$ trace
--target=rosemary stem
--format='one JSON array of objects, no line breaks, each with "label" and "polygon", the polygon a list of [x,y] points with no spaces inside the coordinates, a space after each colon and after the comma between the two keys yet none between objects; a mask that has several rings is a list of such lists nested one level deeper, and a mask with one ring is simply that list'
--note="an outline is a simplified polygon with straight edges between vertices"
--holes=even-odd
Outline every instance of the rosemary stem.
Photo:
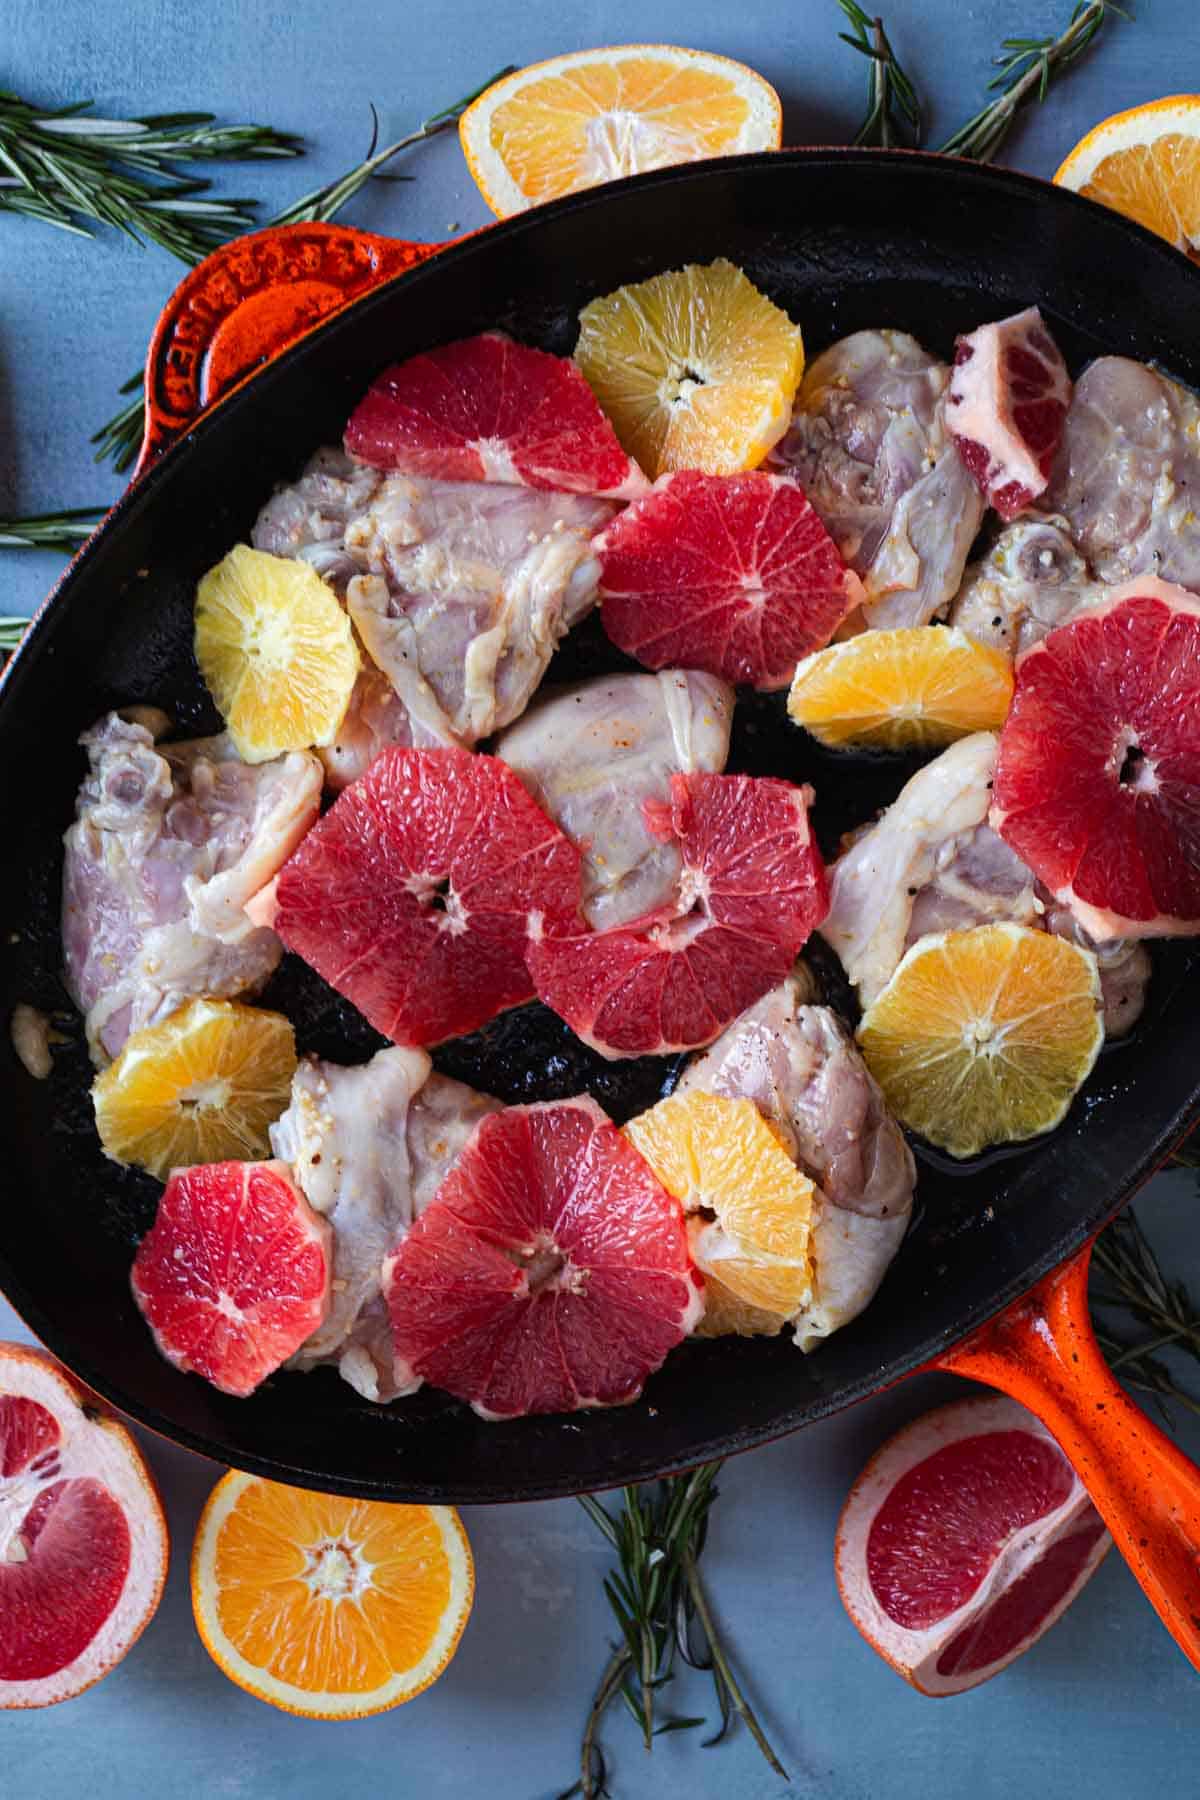
[{"label": "rosemary stem", "polygon": [[1191,1334],[1192,1327],[1185,1323],[1177,1325],[1158,1336],[1125,1348],[1109,1358],[1109,1366],[1114,1371],[1131,1361],[1177,1343]]},{"label": "rosemary stem", "polygon": [[744,1695],[724,1652],[691,1549],[683,1552],[683,1570],[693,1605],[705,1635],[714,1666],[725,1686],[734,1709],[745,1724],[772,1770],[786,1781],[789,1777],[766,1736],[752,1708]]},{"label": "rosemary stem", "polygon": [[619,1689],[632,1662],[631,1654],[626,1646],[621,1646],[612,1656],[604,1671],[591,1707],[581,1744],[580,1785],[582,1800],[596,1800],[599,1790],[594,1774],[597,1732],[605,1711]]}]

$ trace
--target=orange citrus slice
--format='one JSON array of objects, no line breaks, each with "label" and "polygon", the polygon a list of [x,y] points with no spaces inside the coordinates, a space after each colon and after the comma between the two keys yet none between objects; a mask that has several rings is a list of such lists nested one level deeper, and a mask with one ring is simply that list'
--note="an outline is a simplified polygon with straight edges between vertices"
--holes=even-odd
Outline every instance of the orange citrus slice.
[{"label": "orange citrus slice", "polygon": [[956,628],[935,625],[865,632],[812,654],[798,665],[788,700],[789,715],[825,745],[836,748],[852,746],[893,749],[941,747],[962,736],[1001,727],[1013,693],[1013,674],[1004,654],[976,642]]},{"label": "orange citrus slice", "polygon": [[106,1154],[116,1162],[139,1165],[163,1180],[172,1168],[232,1160],[256,1160],[270,1156],[268,1128],[287,1108],[297,1060],[292,1024],[284,1015],[232,1002],[196,998],[159,1023],[131,1034],[117,1059],[95,1081],[92,1092],[98,1132]]},{"label": "orange citrus slice", "polygon": [[706,1306],[714,1305],[714,1321],[724,1314],[723,1329],[744,1330],[747,1306],[782,1322],[807,1301],[811,1293],[810,1226],[815,1191],[812,1182],[802,1174],[752,1100],[696,1092],[668,1098],[629,1122],[624,1133],[687,1213],[701,1214],[690,1229],[692,1255],[706,1279]]},{"label": "orange citrus slice", "polygon": [[219,1481],[204,1508],[190,1563],[193,1609],[201,1640],[224,1673],[247,1692],[283,1710],[313,1718],[357,1718],[384,1711],[414,1697],[439,1677],[454,1654],[472,1605],[475,1578],[469,1543],[457,1512],[450,1507],[369,1502],[295,1489],[233,1471]]},{"label": "orange citrus slice", "polygon": [[251,763],[269,760],[283,752],[330,744],[342,722],[359,669],[359,659],[349,620],[333,593],[309,564],[238,545],[199,581],[195,612],[195,653],[200,670],[226,723],[239,756]]},{"label": "orange citrus slice", "polygon": [[1096,956],[1062,937],[1005,922],[922,938],[911,947],[859,1026],[857,1040],[890,1108],[901,1121],[959,1159],[989,1146],[1034,1137],[1057,1126],[1095,1061],[1104,1037]]},{"label": "orange citrus slice", "polygon": [[492,85],[467,109],[460,122],[460,139],[471,175],[491,210],[500,218],[601,183],[656,168],[725,154],[779,148],[782,129],[781,105],[775,90],[750,68],[719,55],[667,45],[632,45],[573,52],[510,73]]},{"label": "orange citrus slice", "polygon": [[1091,130],[1065,159],[1054,176],[1055,183],[1090,197],[1153,231],[1193,258],[1200,258],[1200,94],[1172,96],[1113,115]]},{"label": "orange citrus slice", "polygon": [[612,422],[624,448],[651,478],[679,468],[724,475],[756,467],[786,430],[805,362],[801,331],[726,258],[708,265],[690,265],[617,290],[592,302],[582,310],[575,359]]}]

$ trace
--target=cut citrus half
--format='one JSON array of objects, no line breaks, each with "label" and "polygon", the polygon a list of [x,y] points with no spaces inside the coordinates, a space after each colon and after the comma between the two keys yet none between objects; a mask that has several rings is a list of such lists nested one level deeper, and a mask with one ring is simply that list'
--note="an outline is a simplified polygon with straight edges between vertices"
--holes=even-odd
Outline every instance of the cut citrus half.
[{"label": "cut citrus half", "polygon": [[810,1298],[812,1286],[809,1238],[815,1191],[752,1100],[694,1092],[667,1098],[627,1123],[624,1133],[687,1212],[711,1215],[692,1235],[693,1255],[705,1276],[713,1276],[726,1296],[785,1320]]},{"label": "cut citrus half", "polygon": [[332,1253],[330,1225],[313,1211],[292,1181],[288,1166],[277,1161],[260,1163],[226,1162],[174,1171],[163,1192],[154,1225],[139,1245],[131,1276],[133,1294],[163,1356],[182,1371],[198,1373],[223,1392],[243,1398],[286,1361],[323,1322],[328,1312]]},{"label": "cut citrus half", "polygon": [[636,1399],[647,1377],[694,1326],[702,1307],[681,1211],[648,1166],[590,1097],[508,1108],[483,1119],[434,1198],[384,1265],[384,1285],[399,1367],[463,1399],[488,1420],[620,1404]]},{"label": "cut citrus half", "polygon": [[750,68],[717,54],[665,45],[604,47],[570,53],[512,72],[493,84],[465,111],[460,123],[460,139],[471,175],[492,212],[503,218],[560,196],[643,171],[719,155],[779,148],[783,118],[777,92]]},{"label": "cut citrus half", "polygon": [[44,1352],[26,1344],[0,1343],[0,1656],[0,1710],[40,1707],[68,1699],[94,1684],[121,1661],[155,1613],[169,1562],[167,1527],[154,1479],[132,1435]]},{"label": "cut citrus half", "polygon": [[1193,257],[1200,253],[1200,95],[1176,95],[1124,111],[1101,122],[1078,143],[1054,174],[1055,183],[1092,198],[1153,231]]},{"label": "cut citrus half", "polygon": [[383,371],[353,413],[344,434],[346,451],[374,467],[443,480],[496,482],[623,499],[645,492],[647,481],[623,449],[575,362],[519,343],[499,332],[490,332],[433,349]]},{"label": "cut citrus half", "polygon": [[986,324],[958,339],[944,414],[960,458],[987,501],[1007,522],[1017,518],[1047,486],[1073,392],[1065,363],[1036,306],[1000,321]]},{"label": "cut citrus half", "polygon": [[192,1552],[191,1587],[195,1623],[206,1648],[225,1675],[248,1693],[282,1710],[316,1719],[360,1719],[400,1705],[433,1684],[451,1661],[472,1608],[474,1573],[470,1545],[457,1511],[445,1506],[391,1504],[302,1491],[236,1471],[218,1481],[201,1516]]},{"label": "cut citrus half", "polygon": [[823,524],[796,482],[760,471],[723,478],[686,471],[663,477],[647,496],[617,516],[593,543],[601,561],[602,624],[613,643],[650,669],[680,666],[704,671],[766,691],[788,685],[800,658],[828,643],[839,623],[862,600],[861,582],[847,569]]},{"label": "cut citrus half", "polygon": [[787,429],[805,361],[801,331],[726,258],[708,265],[690,265],[614,291],[583,308],[575,358],[627,451],[651,479],[669,471],[687,469],[726,475],[755,467]]},{"label": "cut citrus half", "polygon": [[863,747],[894,750],[945,746],[959,737],[1000,727],[1012,698],[1013,680],[1009,661],[1001,652],[975,642],[958,629],[937,625],[865,632],[809,656],[797,668],[788,699],[789,716],[825,745],[836,748]]},{"label": "cut citrus half", "polygon": [[908,950],[889,982],[864,1015],[856,1037],[892,1112],[904,1123],[959,1159],[991,1145],[1027,1139],[1057,1126],[1094,1063],[1104,1038],[1101,992],[1096,957],[1073,942],[1042,931],[1003,922],[921,938]]},{"label": "cut citrus half", "polygon": [[1036,1642],[1075,1599],[1111,1546],[1111,1539],[1072,1467],[1040,1422],[1013,1401],[999,1397],[966,1399],[929,1412],[898,1431],[871,1459],[850,1492],[839,1520],[835,1557],[839,1591],[850,1618],[873,1649],[918,1690],[936,1697],[966,1691],[995,1675]]},{"label": "cut citrus half", "polygon": [[540,997],[586,1042],[608,1058],[676,1051],[711,1043],[738,1015],[789,974],[798,951],[828,912],[828,889],[822,859],[810,831],[807,814],[811,791],[773,778],[696,774],[671,777],[672,806],[654,810],[659,835],[679,848],[681,871],[678,906],[630,926],[572,936],[534,938],[527,947],[527,963]]},{"label": "cut citrus half", "polygon": [[162,1180],[175,1167],[237,1159],[256,1160],[269,1155],[268,1128],[287,1107],[297,1059],[292,1025],[284,1015],[232,1002],[199,999],[188,1002],[160,1023],[132,1034],[114,1063],[97,1078],[92,1090],[97,1127],[105,1153],[117,1162],[141,1166]]},{"label": "cut citrus half", "polygon": [[524,957],[532,931],[553,935],[578,928],[581,854],[532,799],[515,773],[497,758],[458,750],[390,750],[383,751],[310,832],[277,880],[271,921],[284,943],[355,1004],[374,1027],[397,1043],[423,1047],[471,1031],[506,1008],[532,998],[534,990]]},{"label": "cut citrus half", "polygon": [[327,745],[333,740],[345,714],[360,665],[349,621],[331,590],[308,563],[237,545],[198,584],[195,613],[195,655],[201,672],[224,719],[239,755],[251,764],[270,760],[283,752]]},{"label": "cut citrus half", "polygon": [[1195,934],[1200,928],[1200,598],[1154,577],[1141,577],[1107,590],[1101,603],[1084,609],[1018,658],[1013,707],[1000,737],[990,818],[993,827],[1095,939]]}]

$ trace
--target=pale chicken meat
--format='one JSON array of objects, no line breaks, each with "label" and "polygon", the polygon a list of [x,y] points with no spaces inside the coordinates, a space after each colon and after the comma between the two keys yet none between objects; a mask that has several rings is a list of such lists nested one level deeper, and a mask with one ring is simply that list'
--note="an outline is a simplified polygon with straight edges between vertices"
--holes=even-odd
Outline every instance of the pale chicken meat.
[{"label": "pale chicken meat", "polygon": [[735,696],[732,687],[715,676],[697,671],[668,670],[653,674],[625,674],[591,680],[545,698],[499,737],[495,752],[513,768],[534,797],[582,851],[583,910],[592,928],[603,931],[676,904],[681,861],[677,845],[655,832],[645,807],[669,804],[672,773],[721,772],[726,764]]},{"label": "pale chicken meat", "polygon": [[863,616],[870,627],[889,628],[924,623],[942,610],[957,591],[971,545],[983,517],[984,501],[947,434],[944,413],[949,371],[906,333],[883,330],[858,332],[832,345],[809,367],[799,392],[789,430],[770,458],[773,468],[791,473],[800,482],[847,562],[862,579],[868,597]]},{"label": "pale chicken meat", "polygon": [[797,1344],[806,1351],[858,1315],[873,1297],[907,1230],[916,1176],[912,1153],[840,1018],[828,1007],[805,1003],[812,988],[802,968],[736,1020],[716,1042],[689,1065],[678,1089],[749,1098],[779,1131],[792,1157],[817,1186],[810,1244],[813,1266],[813,1297],[791,1321]]},{"label": "pale chicken meat", "polygon": [[387,1402],[414,1387],[395,1366],[387,1314],[381,1298],[381,1266],[416,1217],[426,1208],[480,1119],[500,1103],[432,1070],[424,1051],[395,1047],[381,1050],[365,1065],[346,1067],[311,1057],[303,1058],[294,1077],[289,1108],[270,1130],[273,1154],[291,1166],[294,1179],[312,1208],[330,1222],[334,1248],[330,1309],[326,1320],[292,1359],[291,1367],[306,1370],[329,1363],[366,1400]]},{"label": "pale chicken meat", "polygon": [[1080,607],[1094,603],[1103,593],[1071,539],[1067,520],[1059,516],[1023,518],[1002,530],[986,555],[966,568],[963,583],[951,607],[948,620],[977,642],[996,649],[1013,659],[1065,622]]},{"label": "pale chicken meat", "polygon": [[244,907],[274,876],[318,815],[321,787],[321,765],[304,751],[252,766],[240,761],[226,736],[156,746],[149,730],[112,713],[82,737],[91,768],[78,796],[76,821],[66,833],[63,893],[63,941],[67,986],[85,1018],[89,1044],[98,1063],[117,1054],[131,1032],[156,1022],[193,996],[227,997],[261,987],[281,959],[282,947],[273,931],[255,926]]}]

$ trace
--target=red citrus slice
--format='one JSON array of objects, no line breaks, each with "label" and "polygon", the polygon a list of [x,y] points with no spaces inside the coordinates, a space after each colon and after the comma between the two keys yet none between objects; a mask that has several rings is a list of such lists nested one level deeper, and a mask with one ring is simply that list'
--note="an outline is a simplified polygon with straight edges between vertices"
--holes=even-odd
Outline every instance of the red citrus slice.
[{"label": "red citrus slice", "polygon": [[1066,365],[1035,306],[1001,321],[987,324],[957,341],[945,414],[960,457],[990,505],[1007,521],[1022,513],[1047,486],[1071,397],[1071,384]]},{"label": "red citrus slice", "polygon": [[134,1296],[164,1357],[182,1371],[198,1373],[222,1391],[243,1398],[284,1363],[323,1322],[328,1311],[332,1257],[330,1226],[312,1210],[294,1185],[284,1162],[224,1162],[173,1171],[161,1198],[155,1223],[139,1246],[131,1277]]},{"label": "red citrus slice", "polygon": [[154,1480],[131,1434],[42,1351],[24,1345],[0,1343],[0,1708],[34,1708],[71,1698],[103,1677],[124,1657],[155,1613],[169,1561],[167,1529]]},{"label": "red citrus slice", "polygon": [[682,865],[678,911],[651,916],[639,925],[569,937],[542,937],[529,944],[528,964],[540,998],[561,1016],[582,1040],[609,1058],[689,1049],[710,1043],[740,1014],[788,974],[798,951],[829,910],[825,868],[810,832],[806,810],[812,792],[781,780],[740,775],[673,775],[671,807],[654,808],[656,829],[677,843]]},{"label": "red citrus slice", "polygon": [[1013,705],[1000,736],[990,823],[1097,940],[1200,933],[1200,600],[1178,587],[1148,576],[1109,589],[1104,602],[1081,611],[1017,659]]},{"label": "red citrus slice", "polygon": [[602,623],[614,644],[652,670],[681,665],[766,690],[788,686],[801,658],[827,645],[840,621],[862,600],[862,591],[799,485],[786,477],[757,472],[723,476],[684,471],[661,478],[647,496],[616,517],[593,542],[601,560]]},{"label": "red citrus slice", "polygon": [[1006,1398],[972,1398],[928,1412],[889,1439],[860,1474],[841,1512],[835,1555],[839,1592],[854,1624],[875,1650],[920,1691],[936,1696],[961,1692],[990,1678],[1038,1640],[1083,1588],[1112,1542],[1073,1469],[1038,1420]]},{"label": "red citrus slice", "polygon": [[457,749],[415,750],[384,750],[309,833],[278,878],[273,923],[284,943],[355,1004],[373,1026],[395,1042],[412,1046],[432,1044],[471,1031],[534,993],[523,955],[534,919],[547,935],[576,929],[580,897],[580,855],[503,762]]},{"label": "red citrus slice", "polygon": [[352,415],[345,432],[345,450],[376,468],[441,479],[488,481],[627,499],[644,492],[648,482],[623,448],[575,362],[515,342],[500,332],[489,332],[420,354],[381,373]]},{"label": "red citrus slice", "polygon": [[511,1107],[483,1119],[434,1199],[384,1265],[384,1285],[399,1364],[469,1403],[486,1419],[627,1403],[701,1316],[700,1284],[691,1264],[681,1208],[590,1096],[566,1101]]}]

